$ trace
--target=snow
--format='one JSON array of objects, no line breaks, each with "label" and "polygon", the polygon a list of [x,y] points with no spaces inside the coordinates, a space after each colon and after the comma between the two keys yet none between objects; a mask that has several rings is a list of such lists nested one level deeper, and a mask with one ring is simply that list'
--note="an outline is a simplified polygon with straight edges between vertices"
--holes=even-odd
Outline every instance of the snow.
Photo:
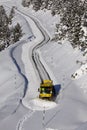
[{"label": "snow", "polygon": [[[28,129],[35,130],[43,130],[41,129],[48,130],[87,130],[87,115],[86,117],[87,109],[87,72],[86,67],[87,69],[86,57],[83,57],[82,53],[78,49],[74,50],[70,45],[68,41],[63,41],[63,44],[59,44],[55,42],[50,42],[39,49],[38,52],[40,56],[41,61],[47,69],[53,80],[55,85],[61,84],[61,89],[59,94],[54,102],[46,101],[38,99],[39,92],[37,91],[40,83],[40,80],[35,69],[32,64],[31,53],[32,48],[37,44],[43,40],[43,37],[39,30],[33,21],[27,16],[23,14],[16,11],[16,15],[14,19],[13,25],[15,25],[17,21],[19,21],[25,34],[19,42],[0,52],[0,109],[0,130],[24,130],[22,129],[30,130]],[[27,14],[32,14],[33,17],[37,17],[42,24],[45,29],[46,27],[48,33],[52,38],[54,31],[54,26],[59,20],[58,16],[53,17],[50,15],[50,11],[40,11],[36,13],[30,9],[21,7],[20,4],[20,0],[17,0],[15,6],[17,3],[17,7],[22,11]],[[14,0],[8,1],[3,0],[3,1],[0,0],[0,2],[11,7],[15,2]],[[76,63],[77,60],[86,63],[81,65]],[[77,72],[77,76],[73,80],[72,75],[76,74]],[[33,40],[28,38],[33,36]],[[45,110],[45,118],[43,113]],[[12,59],[12,54],[14,55]],[[14,62],[13,58],[16,60]],[[26,94],[24,98],[24,93]],[[43,119],[44,116],[44,121]],[[44,128],[43,126],[44,123]]]},{"label": "snow", "polygon": [[[8,59],[8,56],[5,57],[5,55],[0,54],[1,58],[0,59],[0,63],[3,63],[1,64],[0,65],[0,74],[1,72],[0,79],[0,122],[5,118],[15,111],[19,104],[20,100],[23,96],[23,91],[24,83],[21,77],[17,71],[13,63],[13,65],[12,65],[12,60],[11,60],[10,56]],[[6,55],[9,55],[9,54],[5,52]],[[11,65],[13,66],[12,67],[10,66],[10,69],[9,66],[10,65]],[[4,59],[4,63],[3,61]],[[15,78],[16,76],[16,80]],[[4,66],[5,65],[7,66]]]},{"label": "snow", "polygon": [[46,128],[46,130],[58,130],[58,129]]},{"label": "snow", "polygon": [[29,108],[33,110],[37,110],[41,111],[45,109],[46,110],[52,109],[53,108],[57,106],[57,104],[55,102],[42,100],[38,98],[31,100],[28,105]]},{"label": "snow", "polygon": [[83,65],[77,70],[76,71],[73,75],[74,79],[82,78],[80,77],[84,75],[87,74],[87,63]]}]

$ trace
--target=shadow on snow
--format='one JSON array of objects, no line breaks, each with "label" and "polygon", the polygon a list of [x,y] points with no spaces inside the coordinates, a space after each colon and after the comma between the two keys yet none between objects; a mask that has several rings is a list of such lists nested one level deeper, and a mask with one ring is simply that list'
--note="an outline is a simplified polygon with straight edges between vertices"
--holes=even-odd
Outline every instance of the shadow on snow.
[{"label": "shadow on snow", "polygon": [[54,96],[53,100],[57,100],[56,99],[61,89],[61,84],[56,84],[58,85],[54,85],[53,90]]}]

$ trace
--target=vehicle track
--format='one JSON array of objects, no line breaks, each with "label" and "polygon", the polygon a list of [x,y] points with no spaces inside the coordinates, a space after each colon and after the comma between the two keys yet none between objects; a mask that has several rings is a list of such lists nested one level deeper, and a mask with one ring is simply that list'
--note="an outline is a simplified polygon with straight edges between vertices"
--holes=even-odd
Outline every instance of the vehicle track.
[{"label": "vehicle track", "polygon": [[[39,57],[39,53],[38,55],[37,50],[43,46],[43,45],[47,44],[50,40],[50,38],[46,31],[44,30],[38,21],[29,15],[25,14],[26,13],[19,11],[21,10],[16,9],[17,11],[26,16],[30,18],[34,21],[35,24],[38,28],[42,34],[44,38],[42,41],[43,42],[38,43],[38,45],[35,45],[32,49],[32,55],[31,53],[33,65],[36,70],[38,73],[41,81],[43,81],[45,79],[51,79],[49,74],[44,66],[41,62]],[[44,72],[45,75],[43,75]]]},{"label": "vehicle track", "polygon": [[23,128],[24,123],[29,119],[27,118],[29,118],[33,115],[35,111],[33,110],[30,111],[29,109],[29,112],[22,117],[17,124],[16,129],[17,130],[22,130]]}]

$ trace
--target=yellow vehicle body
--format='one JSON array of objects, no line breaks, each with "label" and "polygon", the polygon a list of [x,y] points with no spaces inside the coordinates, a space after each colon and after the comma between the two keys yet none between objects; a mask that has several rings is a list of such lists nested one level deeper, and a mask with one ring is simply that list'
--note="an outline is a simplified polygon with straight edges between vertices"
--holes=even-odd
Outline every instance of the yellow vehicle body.
[{"label": "yellow vehicle body", "polygon": [[53,96],[53,81],[51,80],[42,80],[44,81],[40,84],[39,93],[40,91],[39,98],[45,99],[43,98],[51,99]]},{"label": "yellow vehicle body", "polygon": [[40,93],[39,96],[39,98],[48,98],[52,97],[52,94],[48,94]]}]

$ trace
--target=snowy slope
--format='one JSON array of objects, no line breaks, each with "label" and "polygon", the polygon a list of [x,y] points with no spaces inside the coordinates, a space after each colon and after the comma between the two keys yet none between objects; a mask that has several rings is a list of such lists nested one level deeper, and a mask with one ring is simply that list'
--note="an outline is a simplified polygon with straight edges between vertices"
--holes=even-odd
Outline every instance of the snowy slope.
[{"label": "snowy slope", "polygon": [[[17,108],[20,106],[20,102],[23,97],[25,94],[27,86],[28,81],[24,75],[25,71],[24,69],[24,65],[21,58],[22,50],[22,46],[23,44],[28,42],[29,41],[28,37],[33,36],[32,31],[29,25],[24,17],[17,13],[16,14],[13,20],[13,27],[18,21],[21,24],[24,35],[19,42],[15,44],[10,46],[6,49],[1,52],[0,53],[0,73],[1,71],[0,80],[0,121],[2,121],[8,117],[10,115],[16,112]],[[9,8],[5,6],[5,7],[8,11]],[[23,38],[23,42],[22,40]]]},{"label": "snowy slope", "polygon": [[[21,39],[25,41],[20,41],[17,45],[17,46],[13,53],[18,65],[21,69],[22,70],[22,74],[24,74],[27,79],[25,80],[24,79],[23,75],[21,75],[9,54],[13,47],[13,46],[2,52],[0,52],[1,57],[0,60],[0,69],[2,76],[0,76],[0,106],[3,106],[0,110],[0,129],[7,130],[7,129],[12,130],[24,130],[22,129],[29,130],[43,130],[41,129],[50,130],[86,130],[87,128],[87,115],[86,117],[87,109],[87,82],[86,65],[81,66],[81,64],[76,62],[78,60],[84,63],[85,62],[86,64],[86,57],[83,57],[81,52],[78,49],[74,50],[67,41],[64,41],[64,44],[60,44],[52,42],[50,42],[41,48],[39,51],[40,56],[41,60],[46,68],[47,68],[49,73],[53,76],[56,81],[56,85],[60,83],[61,85],[61,90],[56,100],[56,104],[50,104],[46,102],[45,103],[38,101],[34,96],[39,94],[36,92],[37,88],[37,85],[39,85],[39,81],[37,81],[37,79],[33,70],[32,71],[33,68],[30,62],[30,60],[28,60],[28,50],[31,46],[33,44],[33,40],[32,42],[27,39],[28,35],[27,34],[29,31],[29,35],[33,33],[36,37],[37,40],[43,36],[36,36],[35,32],[37,27],[33,26],[31,32],[31,27],[29,30],[25,29],[26,35]],[[57,17],[53,18],[48,14],[51,12],[47,12],[43,14],[43,11],[38,11],[40,12],[36,13],[20,6],[19,5],[19,9],[24,12],[28,14],[29,13],[34,15],[40,20],[51,36],[53,35],[53,28],[50,28],[56,23]],[[25,83],[25,81],[26,83],[28,78],[28,84],[27,99],[25,95],[24,101],[25,99],[24,103],[29,98],[29,105],[30,109],[25,108],[21,103],[19,107],[14,113],[14,111],[15,107],[19,105],[20,98],[22,98],[24,90]],[[80,71],[80,76],[77,78],[71,78],[72,74],[78,73],[78,75]],[[13,4],[14,6],[15,1],[11,0],[11,3],[7,2],[8,6]],[[44,104],[52,107],[49,109],[44,108]],[[24,25],[26,24],[27,28],[29,28],[28,24],[26,22],[22,21],[23,26]],[[25,17],[19,15],[21,20],[25,19]],[[36,85],[36,86],[33,86],[33,80]],[[83,74],[82,72],[83,68],[85,72]],[[18,8],[19,3],[16,2]],[[26,18],[27,22],[30,18]],[[22,83],[24,84],[20,87],[21,82]],[[35,91],[35,92],[32,93],[32,90],[36,90]],[[45,113],[45,119],[43,120],[44,115]],[[46,112],[44,113],[43,108]],[[34,97],[34,100],[31,98]],[[6,126],[3,125],[6,124]],[[24,30],[25,26],[23,29]],[[28,68],[29,65],[29,70]],[[12,79],[9,78],[11,77]],[[17,87],[18,84],[18,89]],[[1,109],[4,108],[6,109]],[[14,114],[9,114],[12,113]],[[29,93],[29,97],[28,96]]]}]

